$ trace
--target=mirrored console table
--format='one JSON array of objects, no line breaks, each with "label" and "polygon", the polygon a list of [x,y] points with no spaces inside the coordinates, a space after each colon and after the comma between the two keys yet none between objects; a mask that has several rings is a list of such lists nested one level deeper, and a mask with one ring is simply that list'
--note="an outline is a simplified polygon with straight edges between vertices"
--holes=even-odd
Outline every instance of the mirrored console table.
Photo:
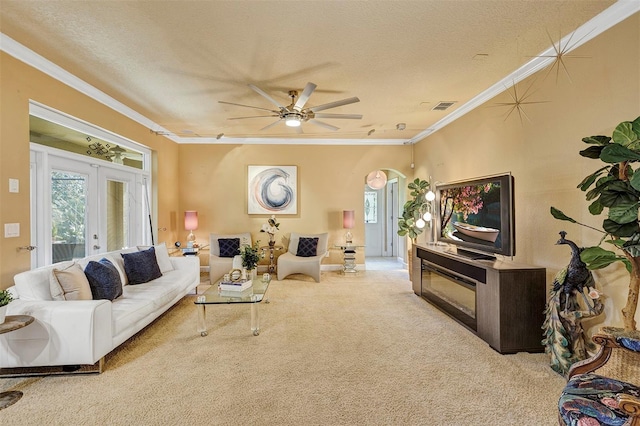
[{"label": "mirrored console table", "polygon": [[334,245],[335,248],[343,251],[343,273],[357,273],[356,260],[356,253],[357,249],[361,249],[365,247],[364,245],[345,244],[343,245]]}]

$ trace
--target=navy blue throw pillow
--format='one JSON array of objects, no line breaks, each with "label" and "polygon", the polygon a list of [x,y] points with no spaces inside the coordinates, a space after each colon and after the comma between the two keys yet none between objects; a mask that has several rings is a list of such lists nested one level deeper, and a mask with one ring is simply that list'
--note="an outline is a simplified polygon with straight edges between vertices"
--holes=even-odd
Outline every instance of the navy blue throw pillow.
[{"label": "navy blue throw pillow", "polygon": [[240,254],[240,238],[221,238],[217,240],[219,244],[220,257],[231,258],[235,256]]},{"label": "navy blue throw pillow", "polygon": [[297,250],[297,256],[302,257],[309,257],[316,256],[317,252],[318,238],[310,238],[300,237]]},{"label": "navy blue throw pillow", "polygon": [[123,289],[121,279],[117,269],[108,259],[103,258],[99,261],[89,261],[84,271],[89,283],[91,290],[93,299],[98,300],[102,299],[113,300],[122,295]]},{"label": "navy blue throw pillow", "polygon": [[121,254],[124,261],[124,268],[130,284],[139,284],[151,281],[162,276],[155,253],[155,247],[148,248],[149,249],[131,253],[125,253]]}]

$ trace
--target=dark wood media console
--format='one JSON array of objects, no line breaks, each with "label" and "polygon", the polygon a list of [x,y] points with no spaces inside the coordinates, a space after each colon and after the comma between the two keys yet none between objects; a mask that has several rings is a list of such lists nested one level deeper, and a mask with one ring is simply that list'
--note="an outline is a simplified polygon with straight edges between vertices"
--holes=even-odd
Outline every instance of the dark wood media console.
[{"label": "dark wood media console", "polygon": [[541,342],[546,298],[546,270],[542,268],[491,259],[475,259],[459,255],[455,248],[437,245],[421,246],[413,246],[412,281],[413,291],[468,328],[500,353],[531,352],[543,352],[544,348]]}]

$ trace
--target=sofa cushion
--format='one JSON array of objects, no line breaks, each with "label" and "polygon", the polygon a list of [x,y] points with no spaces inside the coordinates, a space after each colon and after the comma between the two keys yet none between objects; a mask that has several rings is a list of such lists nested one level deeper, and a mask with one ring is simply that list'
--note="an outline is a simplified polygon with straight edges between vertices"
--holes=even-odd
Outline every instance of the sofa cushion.
[{"label": "sofa cushion", "polygon": [[136,284],[145,283],[160,277],[162,274],[158,265],[154,247],[152,247],[147,250],[144,250],[132,253],[126,253],[122,254],[126,274],[130,284]]},{"label": "sofa cushion", "polygon": [[640,388],[635,385],[591,373],[574,376],[567,384],[559,400],[560,417],[564,420],[565,424],[570,426],[583,425],[612,425],[621,426],[627,424],[628,415],[619,409],[615,396],[621,393],[629,394],[640,398]]},{"label": "sofa cushion", "polygon": [[49,301],[53,300],[51,294],[50,273],[54,268],[63,269],[74,263],[74,261],[64,261],[58,263],[18,273],[14,277],[15,288],[21,300],[30,301]]},{"label": "sofa cushion", "polygon": [[218,241],[219,245],[220,257],[231,258],[235,256],[240,254],[240,238],[219,238]]},{"label": "sofa cushion", "polygon": [[317,255],[317,247],[319,238],[315,237],[316,238],[312,238],[300,237],[299,241],[296,255],[300,257],[311,257]]},{"label": "sofa cushion", "polygon": [[122,295],[123,289],[119,273],[115,266],[107,259],[104,258],[99,261],[90,261],[87,265],[84,272],[88,280],[94,300],[106,299],[111,301]]},{"label": "sofa cushion", "polygon": [[51,296],[53,300],[92,300],[92,293],[89,282],[83,271],[81,266],[74,262],[61,268],[55,268],[51,270],[49,283],[50,285]]},{"label": "sofa cushion", "polygon": [[[157,244],[153,246],[155,250],[156,258],[159,267],[162,274],[164,274],[174,269],[169,256],[168,250],[165,243]],[[149,249],[152,246],[137,246],[137,249],[140,251]]]},{"label": "sofa cushion", "polygon": [[210,255],[213,256],[220,257],[220,248],[218,240],[222,238],[240,238],[240,246],[248,245],[252,245],[251,233],[247,232],[246,233],[230,234],[210,234]]},{"label": "sofa cushion", "polygon": [[132,248],[128,248],[110,252],[93,255],[90,255],[84,258],[76,260],[82,267],[84,269],[90,261],[98,261],[103,258],[107,258],[115,266],[118,271],[120,275],[121,281],[123,286],[128,284],[128,279],[124,267],[124,261],[121,255],[123,253],[129,253],[136,252],[139,250],[135,247],[130,247]]}]

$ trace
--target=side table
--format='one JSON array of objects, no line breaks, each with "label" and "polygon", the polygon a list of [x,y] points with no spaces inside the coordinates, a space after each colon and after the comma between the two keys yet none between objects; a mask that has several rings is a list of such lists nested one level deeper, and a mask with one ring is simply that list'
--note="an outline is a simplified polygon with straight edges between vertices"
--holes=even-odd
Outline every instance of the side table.
[{"label": "side table", "polygon": [[[0,334],[3,334],[23,328],[30,324],[34,321],[34,317],[27,315],[9,315],[5,317],[5,322],[0,325]],[[0,410],[1,410],[17,402],[24,394],[20,391],[6,391],[0,393]]]},{"label": "side table", "polygon": [[209,250],[209,243],[206,244],[201,244],[190,248],[185,246],[181,244],[174,247],[176,248],[169,248],[171,257],[172,256],[180,255],[185,256],[194,256],[199,254],[201,250]]},{"label": "side table", "polygon": [[276,270],[276,268],[274,252],[282,250],[284,247],[280,245],[270,245],[268,246],[263,246],[259,248],[263,251],[263,256],[268,250],[269,254],[269,260],[268,271],[271,275],[275,274]]},{"label": "side table", "polygon": [[356,264],[356,252],[358,248],[363,248],[366,246],[362,245],[344,244],[346,245],[335,245],[334,247],[343,250],[343,273],[357,273]]}]

